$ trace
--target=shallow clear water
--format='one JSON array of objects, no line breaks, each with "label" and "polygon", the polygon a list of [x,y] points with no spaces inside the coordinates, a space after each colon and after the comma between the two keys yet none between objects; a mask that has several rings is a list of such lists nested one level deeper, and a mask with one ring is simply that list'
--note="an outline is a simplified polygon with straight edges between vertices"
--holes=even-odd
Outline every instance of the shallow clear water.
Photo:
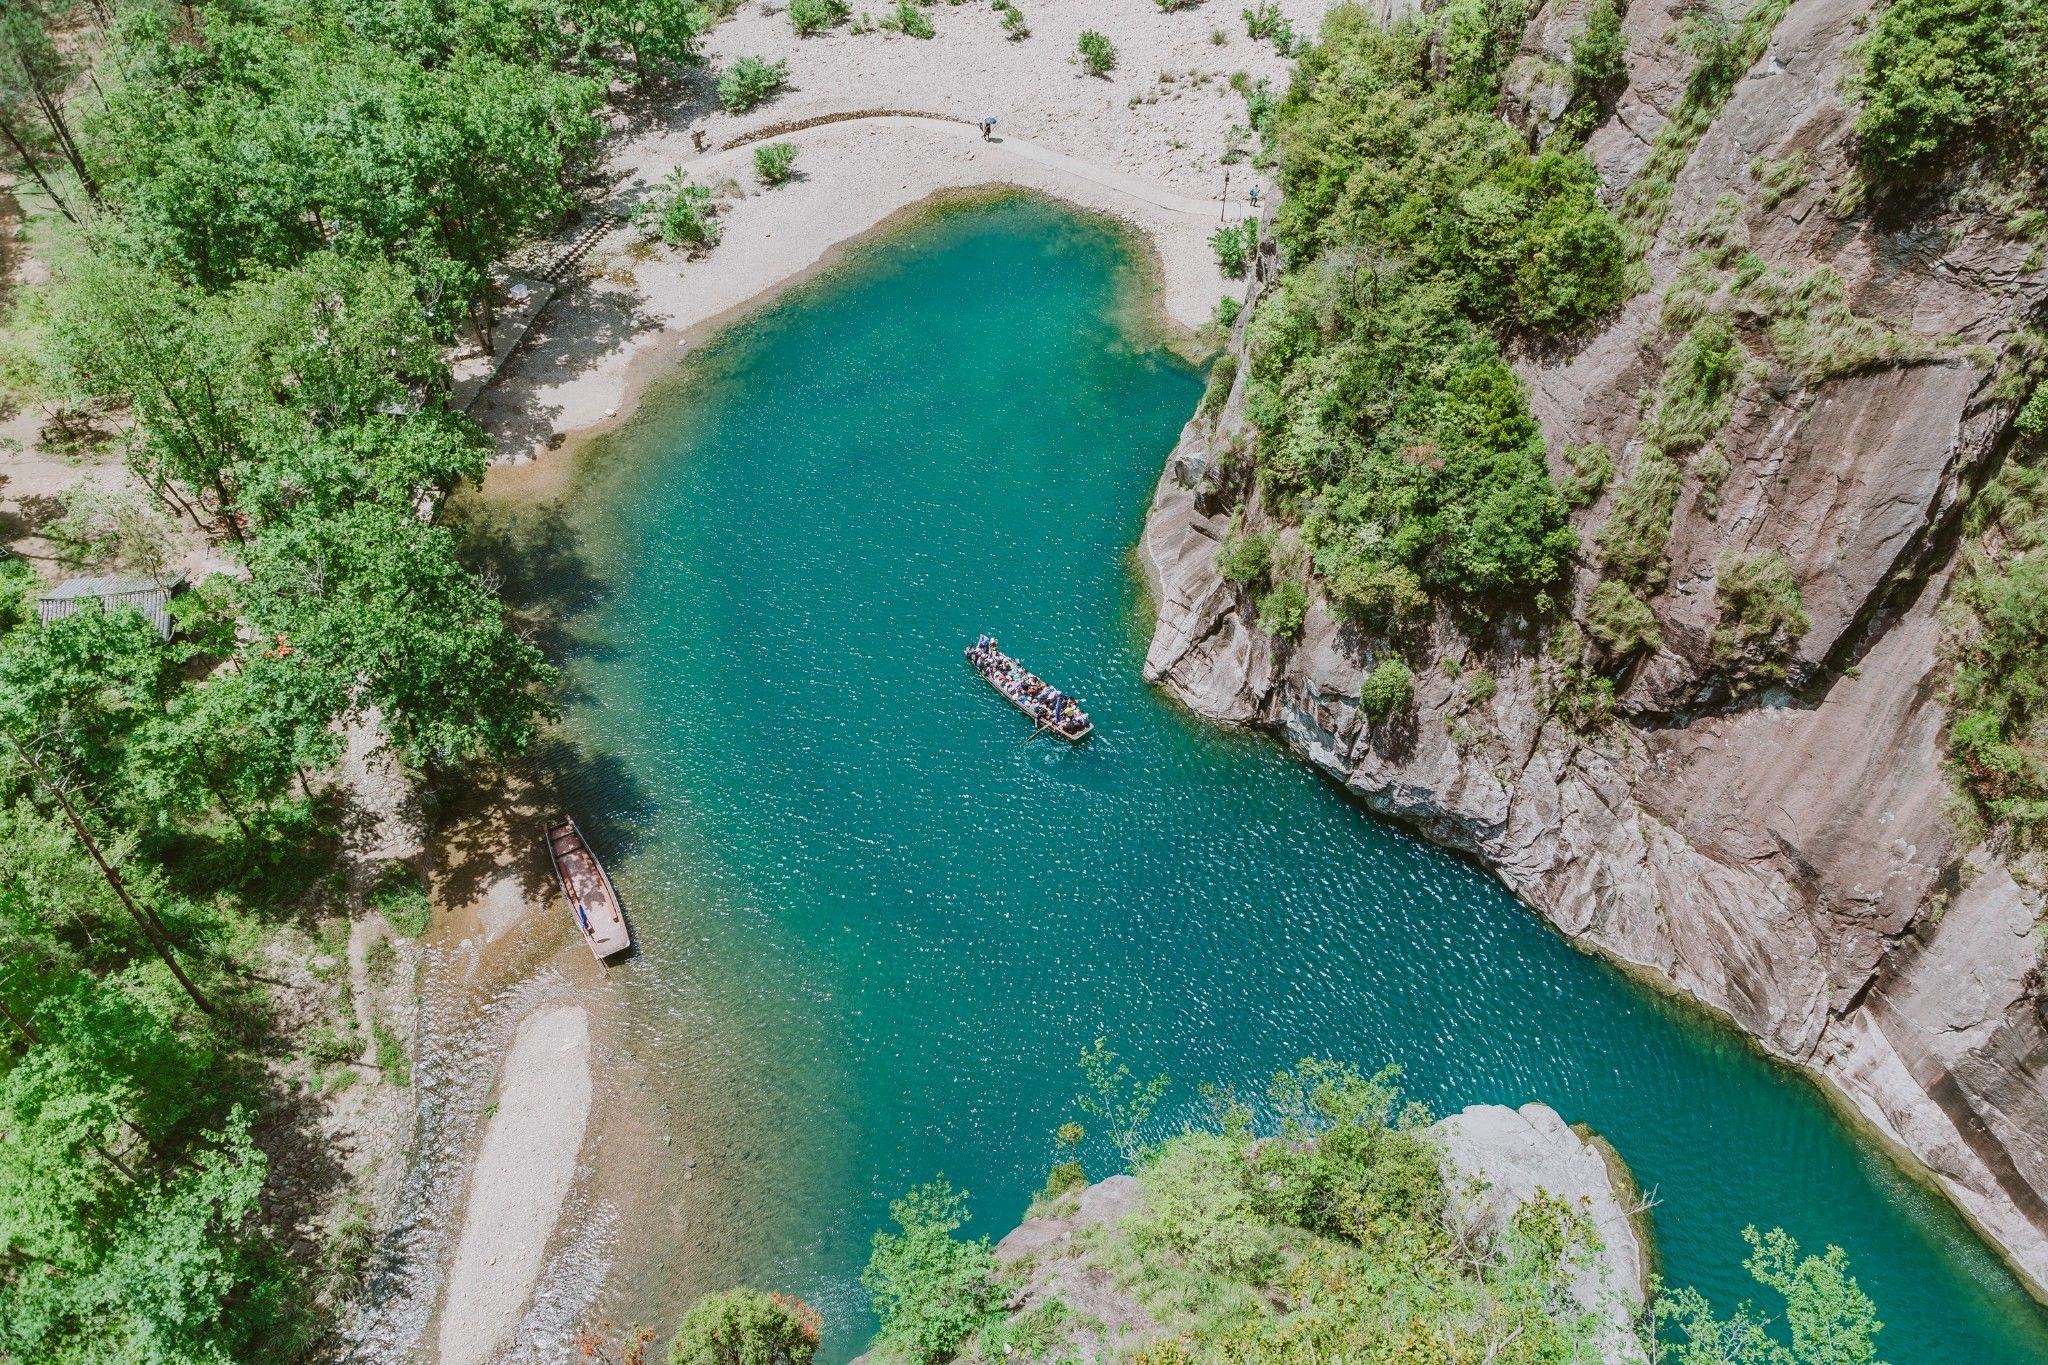
[{"label": "shallow clear water", "polygon": [[[1994,1362],[2048,1359],[2042,1316],[1951,1213],[1842,1128],[1810,1084],[1763,1061],[1735,1037],[1573,950],[1475,868],[1374,820],[1269,742],[1198,725],[1139,679],[1147,616],[1128,559],[1152,481],[1200,391],[1199,377],[1129,326],[1142,290],[1125,243],[1106,227],[1032,200],[1007,199],[941,212],[849,260],[718,339],[578,471],[570,546],[532,586],[570,604],[571,731],[586,754],[569,791],[619,878],[645,949],[623,972],[642,1018],[614,1047],[651,1088],[676,1145],[638,1177],[613,1308],[670,1322],[692,1294],[742,1281],[801,1294],[827,1310],[834,1358],[852,1354],[869,1328],[856,1276],[889,1198],[940,1170],[974,1193],[978,1231],[1011,1226],[1052,1158],[1050,1131],[1072,1115],[1076,1052],[1096,1035],[1178,1082],[1170,1123],[1195,1113],[1200,1079],[1256,1089],[1264,1075],[1308,1053],[1406,1066],[1408,1089],[1435,1109],[1541,1100],[1609,1137],[1651,1192],[1663,1272],[1730,1307],[1753,1288],[1740,1270],[1744,1224],[1782,1225],[1809,1245],[1843,1244],[1889,1325],[1882,1341],[1892,1362]],[[1098,735],[1079,749],[1041,738],[963,665],[959,649],[982,629],[1091,707]]]}]

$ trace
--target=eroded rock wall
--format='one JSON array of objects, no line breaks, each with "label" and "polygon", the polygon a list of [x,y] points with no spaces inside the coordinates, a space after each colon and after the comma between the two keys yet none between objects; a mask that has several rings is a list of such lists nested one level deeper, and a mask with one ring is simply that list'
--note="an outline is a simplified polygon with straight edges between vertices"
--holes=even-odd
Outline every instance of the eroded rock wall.
[{"label": "eroded rock wall", "polygon": [[[1443,618],[1402,652],[1417,673],[1414,714],[1376,725],[1358,708],[1358,682],[1386,648],[1313,606],[1300,639],[1280,642],[1258,631],[1250,598],[1220,578],[1214,558],[1235,511],[1253,530],[1274,525],[1256,492],[1221,456],[1246,442],[1240,393],[1188,427],[1159,484],[1141,545],[1159,609],[1146,671],[1205,717],[1274,729],[1376,810],[1479,859],[1558,929],[1723,1013],[1775,1055],[1816,1072],[1888,1139],[1923,1165],[2038,1290],[2048,1288],[2048,1036],[2040,994],[2039,899],[1987,846],[1964,846],[1953,833],[1941,750],[1940,609],[1953,575],[1955,517],[2002,448],[2012,416],[1991,385],[1997,347],[2048,300],[2048,274],[1992,221],[1962,214],[1877,216],[1853,204],[1852,113],[1841,92],[1847,48],[1869,20],[1869,0],[1792,0],[1766,51],[1691,151],[1646,261],[1652,285],[1597,335],[1564,353],[1518,358],[1555,459],[1567,445],[1598,440],[1615,453],[1615,484],[1574,519],[1588,547],[1644,447],[1638,427],[1675,336],[1663,300],[1704,237],[1719,233],[1789,279],[1831,270],[1863,336],[1883,328],[1892,350],[1841,370],[1789,366],[1762,344],[1718,441],[1729,467],[1713,498],[1689,475],[1673,518],[1669,584],[1650,599],[1664,643],[1621,674],[1616,722],[1586,732],[1553,714],[1554,676],[1536,622],[1508,620],[1474,639]],[[1795,687],[1734,700],[1712,646],[1717,561],[1725,551],[1784,554],[1810,621],[1787,661]],[[1637,0],[1626,17],[1631,84],[1588,148],[1617,201],[1681,97],[1686,59],[1667,39],[1677,7]],[[1491,671],[1498,691],[1476,706],[1443,663]],[[1789,192],[1764,194],[1753,166],[1796,164]],[[1583,605],[1598,572],[1589,552],[1566,599]],[[1537,18],[1531,45],[1554,49],[1560,40]]]}]

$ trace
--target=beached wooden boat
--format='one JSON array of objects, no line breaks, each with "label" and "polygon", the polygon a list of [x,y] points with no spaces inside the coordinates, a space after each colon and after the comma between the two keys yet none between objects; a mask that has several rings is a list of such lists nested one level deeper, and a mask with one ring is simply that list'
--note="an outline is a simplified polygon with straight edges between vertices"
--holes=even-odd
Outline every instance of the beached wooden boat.
[{"label": "beached wooden boat", "polygon": [[631,947],[630,933],[622,913],[622,905],[609,878],[572,817],[547,827],[546,835],[551,861],[576,921],[594,955],[601,963]]},{"label": "beached wooden boat", "polygon": [[1078,702],[1050,687],[1001,651],[992,637],[983,636],[981,641],[963,651],[970,665],[1015,707],[1035,722],[1038,728],[1071,742],[1084,741],[1092,732],[1092,722]]}]

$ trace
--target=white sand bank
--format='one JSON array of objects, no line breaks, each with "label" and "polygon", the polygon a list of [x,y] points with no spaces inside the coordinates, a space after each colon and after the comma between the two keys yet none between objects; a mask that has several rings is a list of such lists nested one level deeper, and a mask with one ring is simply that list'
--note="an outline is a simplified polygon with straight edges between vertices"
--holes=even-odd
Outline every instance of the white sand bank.
[{"label": "white sand bank", "polygon": [[440,1365],[480,1365],[494,1359],[508,1342],[532,1293],[545,1251],[574,1177],[591,1105],[591,1052],[588,1016],[581,1006],[556,1006],[532,1014],[519,1027],[501,1073],[496,1112],[490,1120],[474,1170],[461,1235],[447,1283],[438,1339]]}]

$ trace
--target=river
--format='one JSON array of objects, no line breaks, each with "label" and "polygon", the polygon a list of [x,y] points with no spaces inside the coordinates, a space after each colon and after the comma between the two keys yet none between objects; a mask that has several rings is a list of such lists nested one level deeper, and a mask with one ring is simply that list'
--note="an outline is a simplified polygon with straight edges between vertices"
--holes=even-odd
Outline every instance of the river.
[{"label": "river", "polygon": [[[618,1063],[653,1087],[674,1154],[636,1172],[605,1306],[611,1316],[672,1322],[695,1293],[740,1282],[801,1294],[827,1313],[829,1359],[852,1355],[871,1326],[856,1276],[891,1197],[941,1171],[974,1195],[975,1231],[1006,1231],[1054,1158],[1051,1131],[1074,1114],[1078,1050],[1100,1034],[1141,1069],[1177,1078],[1160,1131],[1198,1113],[1197,1081],[1257,1090],[1264,1075],[1310,1053],[1406,1068],[1406,1090],[1440,1113],[1474,1102],[1544,1102],[1611,1139],[1649,1192],[1663,1274],[1706,1291],[1724,1311],[1759,1292],[1742,1271],[1744,1225],[1783,1226],[1811,1249],[1840,1243],[1887,1324],[1881,1343],[1894,1364],[2048,1359],[2042,1314],[1955,1214],[1839,1121],[1811,1083],[1764,1060],[1735,1034],[1573,949],[1478,869],[1372,818],[1268,740],[1202,726],[1139,678],[1150,614],[1129,556],[1152,484],[1202,384],[1152,333],[1141,257],[1116,230],[1034,199],[1005,197],[939,210],[865,247],[700,348],[623,429],[579,455],[566,569],[541,586],[564,613],[569,728],[588,758],[566,783],[632,908],[643,952],[621,970],[634,1011],[607,1041]],[[959,650],[982,630],[1092,709],[1098,734],[1079,749],[1040,736],[966,669]],[[1109,1174],[1114,1158],[1097,1142],[1083,1152],[1092,1175]]]}]

